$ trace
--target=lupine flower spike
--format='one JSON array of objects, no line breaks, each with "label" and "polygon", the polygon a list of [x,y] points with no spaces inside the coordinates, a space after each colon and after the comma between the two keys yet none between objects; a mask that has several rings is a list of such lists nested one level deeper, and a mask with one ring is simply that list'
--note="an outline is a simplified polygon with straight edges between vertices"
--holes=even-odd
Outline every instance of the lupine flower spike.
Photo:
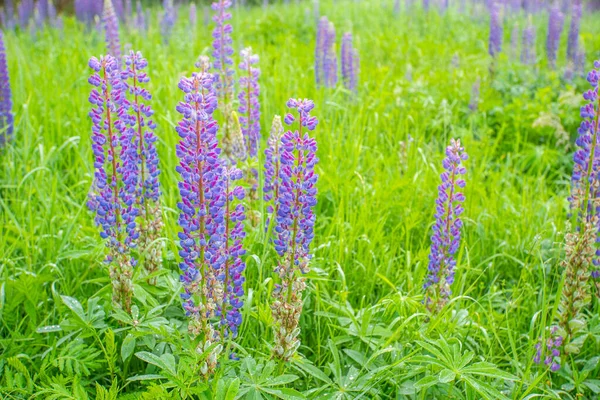
[{"label": "lupine flower spike", "polygon": [[521,58],[521,63],[528,65],[532,65],[536,63],[536,53],[535,48],[536,36],[535,29],[532,23],[531,18],[529,18],[528,25],[523,31],[522,47]]},{"label": "lupine flower spike", "polygon": [[157,138],[154,132],[156,125],[152,119],[154,113],[151,107],[147,104],[151,99],[151,93],[141,85],[149,83],[149,78],[144,70],[148,65],[147,61],[140,52],[131,52],[125,58],[125,69],[121,74],[128,92],[132,98],[130,102],[131,106],[128,111],[127,121],[130,127],[134,132],[134,142],[137,154],[138,165],[140,176],[136,193],[140,214],[139,228],[140,232],[139,247],[140,252],[144,254],[144,266],[148,274],[158,270],[162,262],[162,243],[157,243],[163,225],[159,198],[160,194],[158,177],[160,173],[158,166],[159,159],[155,145]]},{"label": "lupine flower spike", "polygon": [[10,83],[4,38],[4,34],[2,30],[0,30],[0,148],[10,139],[13,133],[13,127],[14,123],[12,109],[12,95]]},{"label": "lupine flower spike", "polygon": [[560,41],[560,37],[563,29],[564,20],[564,16],[559,7],[555,5],[556,6],[551,7],[548,22],[548,30],[546,47],[548,63],[551,68],[555,68]]},{"label": "lupine flower spike", "polygon": [[560,349],[563,344],[563,337],[558,332],[559,328],[555,326],[548,329],[549,333],[549,337],[545,341],[545,345],[543,337],[535,344],[536,353],[533,360],[537,365],[542,363],[546,366],[549,367],[552,372],[557,372],[560,368]]},{"label": "lupine flower spike", "polygon": [[569,61],[574,65],[576,64],[578,51],[579,51],[578,47],[580,26],[582,13],[582,7],[581,0],[574,0],[572,8],[571,19],[568,36],[567,51],[567,57]]},{"label": "lupine flower spike", "polygon": [[327,17],[321,17],[318,22],[316,42],[315,51],[315,74],[316,86],[319,87],[324,84],[325,79],[324,70],[324,65],[325,43],[328,28],[329,24]]},{"label": "lupine flower spike", "polygon": [[121,50],[119,36],[119,26],[117,17],[113,5],[112,0],[104,0],[103,21],[107,51],[113,57],[119,62],[121,55]]},{"label": "lupine flower spike", "polygon": [[[313,209],[316,204],[316,185],[318,177],[315,173],[314,168],[319,159],[316,157],[317,145],[315,140],[309,136],[308,131],[314,131],[318,122],[316,117],[309,115],[314,106],[313,101],[290,99],[287,103],[288,108],[296,110],[299,115],[299,128],[295,130],[288,130],[281,139],[281,164],[279,172],[279,191],[277,200],[276,233],[277,237],[274,241],[275,248],[279,256],[278,264],[274,271],[279,275],[281,284],[276,285],[273,293],[274,301],[271,307],[273,313],[275,344],[273,351],[275,357],[283,361],[289,360],[295,353],[300,344],[298,337],[300,331],[298,324],[302,309],[302,293],[306,286],[303,276],[309,271],[310,245],[314,236],[315,215]],[[287,126],[292,125],[297,118],[288,112],[284,119]]]},{"label": "lupine flower spike", "polygon": [[113,288],[113,303],[129,312],[132,296],[132,272],[136,263],[128,249],[134,246],[139,234],[136,229],[136,218],[138,214],[137,203],[135,199],[138,179],[137,153],[133,141],[134,130],[128,128],[124,118],[128,104],[123,92],[124,86],[121,80],[118,63],[114,57],[108,55],[100,59],[90,58],[89,65],[94,72],[88,80],[93,87],[88,101],[93,105],[90,115],[93,123],[92,134],[95,174],[88,205],[96,214],[95,222],[101,229],[101,237],[106,240],[109,251],[105,261],[109,266],[111,280]]},{"label": "lupine flower spike", "polygon": [[341,54],[342,74],[344,86],[349,90],[356,91],[357,85],[359,66],[359,58],[357,50],[353,46],[351,33],[344,33],[342,40]]},{"label": "lupine flower spike", "polygon": [[[276,115],[273,120],[267,147],[264,152],[265,156],[264,175],[264,186],[263,190],[264,196],[264,200],[267,204],[266,212],[270,215],[277,215],[277,200],[279,196],[281,160],[281,140],[284,130],[280,116]],[[267,220],[267,230],[270,235],[271,220],[270,216]]]},{"label": "lupine flower spike", "polygon": [[213,39],[213,66],[215,73],[217,91],[219,102],[219,107],[224,117],[222,146],[225,154],[230,161],[234,161],[238,157],[234,154],[240,146],[236,142],[241,134],[236,126],[236,122],[237,118],[233,116],[233,76],[234,74],[232,57],[233,53],[231,34],[233,30],[232,26],[227,22],[233,17],[228,10],[233,3],[229,0],[219,0],[210,5],[215,12],[212,20],[217,24],[212,34]]},{"label": "lupine flower spike", "polygon": [[496,57],[500,53],[502,48],[503,32],[502,21],[500,13],[500,6],[496,0],[492,0],[490,8],[490,24],[489,45],[488,49],[489,53],[492,57]]},{"label": "lupine flower spike", "polygon": [[192,28],[194,30],[197,24],[197,10],[195,2],[190,5],[189,11],[189,15],[190,25]]},{"label": "lupine flower spike", "polygon": [[165,41],[168,42],[172,33],[174,27],[177,20],[177,10],[174,5],[172,0],[163,0],[163,12],[162,17],[160,22],[161,32]]},{"label": "lupine flower spike", "polygon": [[240,78],[240,93],[238,94],[239,104],[238,110],[240,114],[239,120],[244,138],[246,148],[250,157],[255,158],[257,157],[259,138],[260,140],[260,106],[259,102],[260,90],[258,82],[260,71],[255,65],[258,63],[259,59],[258,55],[254,54],[251,48],[247,48],[241,51],[242,62],[239,65],[240,70],[243,74]]},{"label": "lupine flower spike", "polygon": [[[212,75],[203,71],[195,74],[190,78],[182,78],[179,83],[179,87],[185,94],[184,101],[179,103],[176,110],[183,116],[176,129],[180,137],[176,150],[180,163],[177,167],[177,171],[181,176],[181,180],[178,184],[181,200],[177,205],[180,210],[179,223],[182,230],[179,234],[182,261],[180,265],[182,273],[180,278],[184,289],[182,296],[184,310],[190,319],[189,330],[193,337],[202,337],[197,351],[203,352],[219,339],[211,320],[217,316],[219,304],[224,295],[222,281],[214,264],[215,260],[220,260],[217,253],[211,253],[210,249],[215,243],[211,241],[211,233],[221,231],[218,225],[224,221],[220,210],[224,199],[220,192],[223,186],[218,183],[223,173],[223,167],[219,157],[220,151],[216,136],[218,125],[212,116],[218,104],[212,87],[214,79]],[[209,376],[217,366],[217,358],[222,349],[218,345],[201,367],[202,375]]]},{"label": "lupine flower spike", "polygon": [[324,79],[325,87],[333,88],[337,85],[338,79],[338,64],[335,45],[336,33],[333,23],[329,22],[324,43],[324,53],[323,57]]},{"label": "lupine flower spike", "polygon": [[465,181],[462,176],[466,174],[466,170],[462,162],[468,158],[458,139],[453,139],[446,150],[446,157],[443,161],[444,172],[440,175],[442,182],[438,188],[438,198],[436,202],[435,222],[433,229],[431,252],[429,258],[428,274],[424,283],[425,295],[425,304],[429,311],[437,313],[447,302],[451,294],[451,286],[454,280],[456,261],[456,254],[460,245],[462,223],[460,216],[464,210],[462,204],[465,199],[464,194],[459,191],[465,187]]},{"label": "lupine flower spike", "polygon": [[559,325],[565,331],[566,353],[577,353],[577,347],[572,341],[576,335],[586,324],[582,312],[590,300],[588,282],[591,277],[597,280],[600,276],[598,255],[600,255],[596,249],[599,225],[598,215],[595,211],[600,207],[600,149],[598,132],[600,126],[598,86],[600,78],[600,60],[594,62],[594,67],[587,78],[592,88],[584,93],[583,97],[588,103],[581,110],[582,122],[578,130],[577,147],[574,156],[574,166],[572,178],[572,190],[570,200],[574,229],[565,235],[565,258],[562,264],[565,269],[565,277],[559,307]]}]

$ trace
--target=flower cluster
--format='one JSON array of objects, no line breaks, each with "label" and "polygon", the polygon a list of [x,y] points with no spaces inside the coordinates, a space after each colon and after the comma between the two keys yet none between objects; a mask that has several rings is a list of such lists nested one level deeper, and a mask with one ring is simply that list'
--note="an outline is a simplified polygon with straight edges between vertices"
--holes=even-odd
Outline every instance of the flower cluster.
[{"label": "flower cluster", "polygon": [[536,34],[535,29],[532,23],[531,19],[529,19],[528,24],[523,31],[522,41],[521,62],[527,65],[532,65],[536,63],[536,52],[535,48],[536,38]]},{"label": "flower cluster", "polygon": [[136,150],[132,142],[133,130],[129,129],[123,117],[127,104],[123,91],[124,87],[120,74],[118,63],[114,57],[108,55],[100,59],[90,58],[89,65],[94,72],[88,80],[93,87],[88,101],[93,105],[90,115],[93,123],[92,134],[95,174],[94,172],[93,191],[90,195],[89,207],[96,212],[95,223],[101,227],[101,237],[107,240],[109,251],[106,261],[109,265],[111,281],[113,288],[113,302],[128,311],[131,305],[132,287],[131,278],[135,261],[127,249],[134,247],[138,234],[135,221],[138,211],[135,199],[138,177]]},{"label": "flower cluster", "polygon": [[231,34],[233,30],[232,26],[228,22],[232,16],[228,10],[233,3],[229,0],[219,0],[210,5],[215,12],[212,20],[217,24],[212,34],[213,39],[213,67],[215,70],[215,75],[217,82],[216,86],[219,94],[219,98],[227,102],[231,99],[233,87],[232,75],[234,74],[232,57],[233,53]]},{"label": "flower cluster", "polygon": [[111,0],[104,0],[103,21],[107,51],[107,53],[114,57],[119,62],[121,55],[121,50],[119,36],[119,26],[117,17]]},{"label": "flower cluster", "polygon": [[[214,77],[206,71],[206,62],[202,61],[199,65],[203,67],[201,72],[193,74],[192,78],[182,78],[178,86],[185,94],[184,101],[179,103],[177,110],[183,117],[176,129],[181,139],[177,147],[177,155],[181,161],[177,169],[181,177],[179,188],[181,200],[177,205],[180,210],[179,223],[183,231],[179,233],[182,276],[184,308],[190,319],[189,330],[194,335],[203,337],[198,350],[205,350],[215,342],[227,336],[235,337],[240,324],[244,279],[242,275],[245,265],[240,257],[245,253],[242,247],[244,210],[240,202],[244,196],[244,190],[233,182],[241,178],[241,171],[234,167],[227,166],[220,158],[221,150],[218,146],[217,136],[218,126],[213,117],[217,104],[214,87]],[[216,348],[202,367],[203,374],[210,375],[216,366],[216,359],[222,348]],[[213,324],[214,317],[219,320],[220,334]]]},{"label": "flower cluster", "polygon": [[582,12],[582,7],[581,0],[574,0],[572,7],[571,21],[569,29],[567,47],[567,57],[571,62],[575,63],[576,61],[577,54],[579,51],[578,46],[579,48],[579,34]]},{"label": "flower cluster", "polygon": [[141,85],[148,83],[150,79],[144,70],[148,65],[147,61],[140,52],[131,51],[129,55],[125,56],[125,69],[120,73],[131,99],[126,119],[130,127],[134,132],[133,142],[136,149],[136,159],[140,173],[136,192],[136,196],[140,210],[140,231],[139,248],[144,257],[144,265],[147,272],[152,273],[159,269],[162,259],[162,245],[157,242],[163,225],[159,200],[160,196],[159,179],[160,170],[158,166],[159,162],[156,146],[157,137],[154,132],[156,125],[152,119],[154,112],[148,104],[152,97],[149,91]]},{"label": "flower cluster", "polygon": [[334,25],[326,17],[322,17],[319,21],[316,43],[315,54],[315,73],[317,86],[325,85],[325,87],[332,88],[336,86],[338,77],[337,73],[337,58],[335,48],[335,42],[336,34]]},{"label": "flower cluster", "polygon": [[353,46],[351,33],[345,33],[342,38],[341,53],[341,62],[342,76],[344,85],[348,90],[355,91],[357,90],[357,86],[359,67],[359,58],[357,50]]},{"label": "flower cluster", "polygon": [[250,157],[257,158],[258,146],[260,138],[260,107],[259,100],[260,90],[258,80],[260,74],[260,70],[254,66],[258,63],[259,59],[258,55],[254,54],[250,47],[241,51],[242,61],[239,65],[240,70],[244,72],[239,81],[240,87],[240,91],[238,95],[239,102],[239,106],[238,110],[240,114],[239,120],[241,125],[241,130],[243,134],[245,145]]},{"label": "flower cluster", "polygon": [[559,306],[559,319],[560,325],[566,332],[566,341],[570,342],[585,323],[582,314],[582,309],[590,302],[588,284],[591,277],[596,279],[600,277],[598,254],[596,248],[599,225],[599,219],[596,211],[600,206],[600,138],[598,134],[599,122],[599,106],[598,86],[600,79],[600,60],[594,62],[594,69],[588,75],[588,81],[592,88],[584,93],[583,97],[588,103],[581,108],[582,121],[578,131],[578,137],[576,141],[577,148],[574,155],[574,166],[571,180],[572,186],[570,201],[575,228],[565,236],[565,258],[562,264],[565,269],[565,278]]},{"label": "flower cluster", "polygon": [[[300,275],[309,272],[310,246],[313,239],[315,218],[313,208],[316,204],[316,185],[318,177],[313,169],[318,161],[316,156],[317,146],[315,139],[310,137],[306,131],[315,130],[318,120],[309,114],[314,107],[313,101],[290,99],[287,103],[288,108],[296,110],[299,115],[299,130],[289,130],[282,135],[280,146],[279,193],[277,199],[277,209],[274,246],[279,256],[278,264],[275,270],[282,282],[276,286],[273,294],[274,298],[271,308],[273,313],[275,342],[274,356],[282,360],[289,360],[294,354],[300,344],[298,339],[299,331],[298,324],[302,308],[302,292],[306,286],[304,279]],[[289,112],[284,119],[285,125],[292,125],[296,118]]]},{"label": "flower cluster", "polygon": [[192,28],[193,29],[196,27],[197,23],[197,14],[198,14],[195,2],[190,5],[189,12],[189,17],[190,25]]},{"label": "flower cluster", "polygon": [[19,3],[17,10],[19,19],[19,26],[23,29],[27,27],[34,13],[34,9],[35,5],[33,0],[24,0]]},{"label": "flower cluster", "polygon": [[177,20],[177,9],[173,3],[173,0],[163,0],[163,12],[162,17],[160,23],[161,33],[165,41],[168,41],[171,35]]},{"label": "flower cluster", "polygon": [[[264,152],[265,156],[264,173],[264,185],[263,190],[264,200],[267,204],[267,213],[277,215],[277,203],[275,200],[279,198],[281,145],[281,140],[284,130],[280,116],[276,115],[273,120],[267,147]],[[267,219],[267,226],[270,227],[270,219]]]},{"label": "flower cluster", "polygon": [[548,31],[546,44],[546,48],[548,63],[551,68],[555,68],[558,50],[560,42],[560,38],[563,28],[564,20],[564,16],[559,7],[555,5],[550,9],[548,24]]},{"label": "flower cluster", "polygon": [[502,18],[500,14],[500,5],[497,0],[492,0],[490,6],[490,25],[489,44],[488,49],[489,53],[492,57],[496,57],[501,51],[502,47],[503,35]]},{"label": "flower cluster", "polygon": [[462,223],[460,216],[464,210],[462,204],[466,198],[459,190],[465,187],[465,181],[461,176],[467,173],[462,161],[468,158],[459,140],[453,139],[446,150],[446,157],[443,161],[444,171],[441,175],[442,184],[438,187],[438,197],[436,201],[435,223],[433,229],[431,252],[429,258],[428,274],[424,286],[426,293],[425,304],[430,311],[435,312],[442,308],[449,299],[451,292],[450,287],[454,280],[456,262],[455,255],[458,250],[460,243]]},{"label": "flower cluster", "polygon": [[137,0],[136,7],[136,14],[134,22],[135,27],[140,31],[144,32],[148,29],[148,25],[146,16],[145,14],[140,0]]},{"label": "flower cluster", "polygon": [[102,15],[103,7],[103,1],[85,0],[75,0],[75,12],[77,19],[86,24],[91,25],[94,21],[95,17]]},{"label": "flower cluster", "polygon": [[7,140],[12,136],[14,123],[12,109],[12,97],[6,53],[4,41],[4,34],[0,29],[0,147],[2,147]]},{"label": "flower cluster", "polygon": [[533,360],[536,364],[540,364],[543,360],[544,365],[549,366],[551,371],[556,373],[560,368],[560,349],[563,343],[563,337],[557,333],[558,327],[555,326],[550,329],[550,336],[546,341],[544,346],[542,337],[535,346],[536,352]]}]

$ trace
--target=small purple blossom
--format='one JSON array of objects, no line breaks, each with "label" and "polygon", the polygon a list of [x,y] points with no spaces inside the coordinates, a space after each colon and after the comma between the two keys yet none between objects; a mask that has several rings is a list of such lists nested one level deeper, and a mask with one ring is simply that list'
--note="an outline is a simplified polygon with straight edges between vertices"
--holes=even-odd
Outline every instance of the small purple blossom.
[{"label": "small purple blossom", "polygon": [[104,0],[103,20],[103,24],[105,32],[105,37],[107,49],[107,53],[113,56],[118,62],[121,56],[121,51],[119,35],[119,26],[117,16],[113,7],[112,0]]},{"label": "small purple blossom", "polygon": [[556,5],[550,8],[548,24],[548,31],[546,45],[548,63],[551,68],[555,68],[560,41],[560,37],[563,29],[564,21],[564,16],[559,7]]},{"label": "small purple blossom", "polygon": [[456,264],[455,256],[460,244],[462,223],[460,216],[464,211],[462,204],[465,199],[464,195],[460,190],[465,187],[465,180],[461,177],[467,173],[462,161],[468,158],[459,140],[452,139],[446,150],[446,156],[442,164],[445,171],[441,175],[442,182],[438,189],[438,197],[436,201],[435,220],[433,228],[431,252],[429,258],[428,274],[423,287],[426,291],[426,298],[425,303],[430,311],[436,311],[443,307],[450,297],[451,291],[450,287],[453,283]]},{"label": "small purple blossom", "polygon": [[355,91],[357,90],[357,86],[359,66],[359,58],[357,50],[353,46],[351,33],[345,33],[342,38],[341,55],[341,65],[343,81],[344,85],[348,90]]},{"label": "small purple blossom", "polygon": [[4,145],[6,141],[10,139],[13,133],[13,128],[14,122],[12,110],[12,96],[5,45],[4,40],[4,34],[2,30],[0,30],[0,148]]},{"label": "small purple blossom", "polygon": [[502,47],[503,36],[503,32],[502,21],[500,13],[500,6],[496,0],[491,0],[490,11],[490,25],[489,44],[488,49],[489,53],[492,57],[496,57],[501,51]]},{"label": "small purple blossom", "polygon": [[535,346],[536,352],[533,359],[534,363],[539,364],[543,361],[544,365],[548,366],[552,372],[557,372],[560,368],[560,357],[561,353],[560,350],[563,344],[563,337],[558,334],[557,335],[558,327],[554,326],[549,329],[550,333],[548,338],[545,342],[545,346],[543,343],[543,338],[539,339]]},{"label": "small purple blossom", "polygon": [[238,65],[242,74],[239,81],[240,91],[238,95],[239,103],[238,111],[240,114],[239,119],[245,143],[245,146],[249,153],[250,157],[256,158],[258,150],[258,146],[260,138],[260,102],[259,104],[260,88],[258,82],[260,71],[255,65],[259,62],[259,56],[253,53],[251,48],[247,48],[241,51],[242,62]]}]

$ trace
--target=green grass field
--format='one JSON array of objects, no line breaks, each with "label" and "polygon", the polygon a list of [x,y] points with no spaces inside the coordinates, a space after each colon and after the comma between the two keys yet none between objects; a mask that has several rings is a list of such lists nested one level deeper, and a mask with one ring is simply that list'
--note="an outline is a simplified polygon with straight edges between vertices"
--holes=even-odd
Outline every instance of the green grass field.
[{"label": "green grass field", "polygon": [[[490,19],[484,9],[470,15],[417,8],[394,16],[391,2],[326,0],[319,8],[335,25],[338,33],[352,32],[362,61],[358,92],[316,88],[313,69],[316,26],[312,3],[233,9],[234,49],[250,46],[260,57],[262,153],[274,114],[285,115],[287,98],[311,98],[320,122],[314,134],[318,142],[318,199],[313,255],[301,322],[301,346],[294,361],[282,367],[270,359],[272,338],[269,300],[274,281],[275,253],[265,239],[263,225],[247,227],[246,295],[241,332],[234,349],[240,361],[222,359],[216,375],[206,383],[198,375],[180,301],[177,209],[176,104],[183,99],[176,85],[181,77],[191,75],[197,56],[210,53],[212,25],[190,29],[185,6],[170,42],[162,41],[156,8],[148,35],[121,27],[121,43],[140,52],[148,59],[160,159],[165,248],[163,269],[154,287],[137,271],[134,277],[137,317],[112,310],[109,277],[102,261],[106,250],[86,204],[93,172],[87,59],[106,53],[103,34],[66,17],[63,30],[47,28],[35,34],[6,31],[5,37],[15,112],[15,137],[0,153],[0,399],[159,399],[204,398],[469,399],[598,398],[600,391],[600,303],[596,297],[585,311],[588,321],[581,353],[562,358],[562,369],[556,373],[533,363],[536,342],[556,316],[557,292],[561,279],[573,153],[585,79],[564,80],[566,35],[563,31],[557,70],[549,70],[544,55],[547,14],[536,15],[538,64],[524,67],[511,53],[510,34],[513,24],[525,25],[525,16],[513,16],[504,21],[504,51],[493,64],[487,50]],[[423,305],[422,285],[427,271],[434,206],[444,150],[451,138],[460,138],[469,156],[463,233],[451,303],[430,318]],[[599,14],[585,13],[580,34],[588,55],[587,70],[600,51]],[[470,111],[471,87],[479,78],[482,92],[477,111]],[[262,214],[263,203],[253,205]]]}]

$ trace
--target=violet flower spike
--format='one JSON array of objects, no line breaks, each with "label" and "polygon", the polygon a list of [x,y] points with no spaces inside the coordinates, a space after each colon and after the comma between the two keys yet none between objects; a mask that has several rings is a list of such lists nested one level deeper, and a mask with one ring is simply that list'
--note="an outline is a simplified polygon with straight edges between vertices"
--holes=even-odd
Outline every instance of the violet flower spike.
[{"label": "violet flower spike", "polygon": [[578,47],[580,26],[582,13],[582,7],[581,0],[573,0],[571,19],[568,36],[567,49],[567,58],[575,64],[578,51]]},{"label": "violet flower spike", "polygon": [[[265,156],[264,173],[264,185],[263,190],[264,196],[264,200],[267,204],[267,213],[277,215],[277,200],[279,197],[280,176],[281,140],[284,130],[280,116],[276,115],[273,120],[269,138],[268,139],[267,147],[264,152]],[[271,217],[269,216],[266,227],[270,227],[270,223]]]},{"label": "violet flower spike", "polygon": [[532,23],[530,17],[527,27],[523,31],[522,41],[521,62],[527,65],[534,65],[536,62],[536,50],[535,46],[536,42],[536,34],[535,29]]},{"label": "violet flower spike", "polygon": [[496,57],[500,53],[502,49],[503,33],[502,21],[500,13],[500,6],[496,0],[491,0],[492,2],[490,6],[490,25],[489,44],[488,49],[489,53],[492,57]]},{"label": "violet flower spike", "polygon": [[560,38],[563,28],[564,20],[564,16],[559,7],[553,5],[550,9],[548,24],[548,31],[546,45],[548,63],[551,68],[556,68],[556,63],[557,55],[560,43]]},{"label": "violet flower spike", "polygon": [[352,33],[344,33],[342,40],[341,52],[342,76],[344,85],[347,89],[355,92],[357,89],[357,85],[359,66],[359,59],[357,50],[353,47],[352,40]]},{"label": "violet flower spike", "polygon": [[323,67],[325,88],[335,88],[338,80],[338,67],[335,42],[336,32],[333,23],[329,22],[326,32],[324,42]]},{"label": "violet flower spike", "polygon": [[260,102],[259,104],[260,88],[258,82],[260,71],[255,65],[258,64],[259,56],[253,53],[251,48],[247,48],[241,51],[242,62],[239,65],[240,70],[243,74],[239,81],[240,91],[238,95],[239,103],[238,113],[240,114],[239,119],[245,143],[245,146],[248,151],[251,158],[257,158],[258,146],[260,138]]},{"label": "violet flower spike", "polygon": [[195,2],[190,5],[189,12],[190,27],[195,28],[197,24],[197,16],[198,14]]},{"label": "violet flower spike", "polygon": [[[302,292],[306,286],[304,279],[300,276],[309,272],[310,245],[314,237],[315,215],[313,209],[316,204],[316,185],[318,177],[313,169],[318,161],[316,155],[317,146],[315,140],[309,136],[308,131],[315,130],[318,120],[309,114],[314,107],[313,101],[290,99],[287,103],[287,107],[299,113],[298,130],[289,130],[281,137],[281,149],[279,179],[279,189],[275,230],[277,238],[272,242],[280,258],[275,271],[280,276],[281,284],[276,285],[273,295],[274,301],[271,306],[274,322],[275,345],[273,350],[274,356],[284,361],[289,360],[294,354],[300,343],[298,339],[299,332],[298,323],[302,309]],[[287,125],[293,124],[297,118],[290,113],[284,119]]]},{"label": "violet flower spike", "polygon": [[431,252],[429,258],[428,273],[423,287],[425,291],[425,304],[431,312],[439,311],[447,302],[451,293],[450,287],[453,283],[456,264],[455,256],[460,245],[462,223],[460,216],[464,210],[462,204],[465,199],[464,194],[459,191],[465,187],[465,180],[461,177],[467,173],[463,163],[468,157],[459,141],[452,139],[446,150],[446,156],[442,164],[445,171],[441,175],[442,182],[438,187],[438,197],[436,201],[435,223],[433,228]]},{"label": "violet flower spike", "polygon": [[2,30],[0,30],[0,149],[12,137],[14,126],[14,118],[12,110],[12,92],[11,90],[6,51],[4,40],[4,34]]},{"label": "violet flower spike", "polygon": [[215,13],[212,20],[217,24],[212,34],[213,39],[213,67],[215,71],[216,85],[220,99],[224,102],[223,107],[229,100],[233,93],[233,84],[232,77],[234,73],[232,56],[233,52],[231,34],[233,30],[232,26],[227,22],[232,18],[231,14],[228,10],[233,3],[229,0],[219,0],[210,5]]},{"label": "violet flower spike", "polygon": [[122,118],[128,105],[123,92],[124,88],[117,61],[110,54],[100,59],[92,57],[88,63],[94,72],[88,82],[94,87],[89,98],[92,108],[90,114],[93,123],[92,132],[92,149],[95,157],[93,188],[88,205],[96,213],[95,222],[101,229],[101,237],[106,240],[109,251],[106,261],[109,266],[111,280],[113,287],[113,303],[129,312],[132,296],[132,284],[131,279],[135,262],[128,252],[128,247],[134,247],[138,235],[135,222],[137,210],[135,199],[135,190],[138,177],[135,149],[132,145],[132,133]]},{"label": "violet flower spike", "polygon": [[315,49],[315,74],[316,86],[319,87],[324,84],[325,80],[324,65],[324,57],[326,53],[325,46],[326,39],[329,23],[328,18],[324,16],[319,19],[317,30],[316,42]]},{"label": "violet flower spike", "polygon": [[105,37],[108,54],[112,55],[117,61],[121,59],[121,50],[119,36],[119,26],[117,17],[113,5],[112,0],[104,0],[103,20],[103,24],[105,32]]}]

